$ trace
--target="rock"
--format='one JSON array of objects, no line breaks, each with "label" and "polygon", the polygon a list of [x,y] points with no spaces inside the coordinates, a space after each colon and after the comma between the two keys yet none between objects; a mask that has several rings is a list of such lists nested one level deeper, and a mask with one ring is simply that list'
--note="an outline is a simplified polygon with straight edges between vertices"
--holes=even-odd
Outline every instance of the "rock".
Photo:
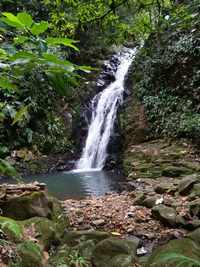
[{"label": "rock", "polygon": [[176,188],[173,183],[162,183],[158,184],[155,188],[155,192],[159,194],[168,193],[176,191]]},{"label": "rock", "polygon": [[199,180],[197,175],[195,174],[191,175],[190,175],[183,178],[180,182],[178,186],[178,192],[182,195],[187,195],[190,191],[195,183]]},{"label": "rock", "polygon": [[158,202],[158,197],[156,196],[150,196],[152,197],[148,197],[143,201],[143,205],[148,208],[153,208],[156,204],[157,200]]},{"label": "rock", "polygon": [[132,263],[134,258],[136,255],[137,248],[138,246],[138,242],[119,239],[114,238],[110,238],[104,240],[97,244],[92,255],[92,262],[95,267],[130,267],[131,263]]},{"label": "rock", "polygon": [[196,184],[194,184],[192,190],[191,188],[190,197],[200,197],[200,183]]},{"label": "rock", "polygon": [[24,220],[35,216],[42,217],[49,217],[51,216],[51,212],[49,200],[44,192],[34,192],[30,194],[22,196],[13,197],[7,200],[1,201],[0,204],[0,208],[2,211],[3,216],[9,217],[18,220]]},{"label": "rock", "polygon": [[93,240],[95,243],[96,244],[101,241],[110,237],[110,234],[106,232],[96,231],[90,230],[86,230],[84,231],[80,231],[66,232],[63,238],[63,242],[72,247],[77,245],[81,243],[80,242],[89,240]]},{"label": "rock", "polygon": [[166,205],[158,205],[152,209],[152,216],[156,219],[160,220],[162,223],[167,225],[174,226],[176,225],[176,212],[173,208],[165,206]]},{"label": "rock", "polygon": [[20,242],[23,238],[23,231],[22,227],[19,223],[12,219],[5,217],[0,216],[0,227],[1,231],[5,234],[9,241],[18,242]]},{"label": "rock", "polygon": [[196,216],[200,217],[200,199],[196,199],[198,200],[195,200],[189,203],[189,207],[190,213],[192,216]]},{"label": "rock", "polygon": [[164,168],[162,171],[162,175],[168,177],[178,177],[182,175],[185,175],[193,173],[191,172],[193,171],[187,168],[183,167],[167,166],[169,167]]},{"label": "rock", "polygon": [[[200,261],[200,250],[196,243],[192,240],[188,238],[182,238],[184,239],[177,240],[173,240],[162,246],[155,249],[147,262],[145,266],[148,267],[174,267],[180,265],[180,258],[175,261],[169,260],[169,259],[164,262],[160,260],[164,258],[162,257],[168,255],[171,253],[175,253],[179,255],[183,255],[184,256],[193,258],[195,260]],[[188,267],[189,265],[186,261],[185,263],[180,266],[184,267]]]},{"label": "rock", "polygon": [[141,192],[141,193],[136,194],[136,198],[134,200],[134,204],[137,205],[143,205],[143,202],[145,198],[145,194]]},{"label": "rock", "polygon": [[101,226],[105,224],[105,220],[101,219],[96,220],[92,221],[92,225],[97,226],[95,227]]},{"label": "rock", "polygon": [[43,254],[39,246],[33,242],[31,241],[24,241],[24,242],[17,245],[17,252],[21,260],[20,262],[20,266],[23,267],[41,267],[43,266],[42,262],[43,256]]},{"label": "rock", "polygon": [[34,236],[33,237],[38,239],[40,244],[43,248],[45,250],[46,250],[50,249],[51,245],[56,245],[60,243],[61,241],[61,237],[63,233],[59,233],[56,228],[56,226],[54,222],[46,218],[36,217],[26,220],[21,222],[21,224],[24,228],[27,233],[30,231],[31,231]]},{"label": "rock", "polygon": [[187,235],[187,237],[191,239],[197,244],[200,246],[200,227],[198,228]]}]

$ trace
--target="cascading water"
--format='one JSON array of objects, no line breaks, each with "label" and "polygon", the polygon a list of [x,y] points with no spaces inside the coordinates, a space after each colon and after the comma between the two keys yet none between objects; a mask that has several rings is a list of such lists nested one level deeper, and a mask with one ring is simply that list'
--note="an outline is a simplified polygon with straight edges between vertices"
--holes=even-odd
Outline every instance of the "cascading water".
[{"label": "cascading water", "polygon": [[101,92],[96,95],[93,99],[91,103],[92,114],[91,121],[88,131],[88,135],[86,141],[81,157],[77,163],[77,169],[83,171],[92,170],[96,169],[99,170],[103,169],[107,156],[107,148],[113,129],[119,105],[122,104],[123,100],[124,85],[125,77],[136,53],[136,49],[130,49],[126,48],[121,51],[118,56],[119,62],[115,76],[115,81],[109,85]]}]

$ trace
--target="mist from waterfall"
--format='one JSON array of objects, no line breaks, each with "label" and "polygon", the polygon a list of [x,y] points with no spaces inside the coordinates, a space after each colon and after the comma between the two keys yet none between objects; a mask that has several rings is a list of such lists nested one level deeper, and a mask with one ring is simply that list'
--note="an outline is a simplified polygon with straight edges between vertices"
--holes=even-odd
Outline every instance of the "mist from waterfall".
[{"label": "mist from waterfall", "polygon": [[94,170],[94,169],[99,170],[103,169],[107,156],[107,147],[111,136],[113,131],[114,124],[117,114],[118,107],[123,103],[124,81],[129,68],[134,58],[137,49],[135,47],[134,49],[124,48],[118,55],[119,63],[115,75],[115,81],[108,85],[103,91],[99,93],[92,99],[91,104],[92,115],[88,133],[81,157],[76,164],[76,168],[83,171]]}]

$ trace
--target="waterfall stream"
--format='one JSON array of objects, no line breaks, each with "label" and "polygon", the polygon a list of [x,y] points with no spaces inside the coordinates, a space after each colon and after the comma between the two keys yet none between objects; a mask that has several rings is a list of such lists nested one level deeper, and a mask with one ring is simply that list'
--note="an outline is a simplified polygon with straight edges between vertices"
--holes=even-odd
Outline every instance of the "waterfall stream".
[{"label": "waterfall stream", "polygon": [[84,148],[81,157],[77,162],[76,167],[78,171],[99,170],[103,169],[107,156],[107,147],[113,130],[114,124],[116,117],[118,108],[123,102],[124,83],[126,75],[136,53],[136,48],[133,49],[125,48],[117,55],[119,62],[115,75],[115,81],[109,84],[103,91],[99,93],[92,99],[91,104],[92,115]]}]

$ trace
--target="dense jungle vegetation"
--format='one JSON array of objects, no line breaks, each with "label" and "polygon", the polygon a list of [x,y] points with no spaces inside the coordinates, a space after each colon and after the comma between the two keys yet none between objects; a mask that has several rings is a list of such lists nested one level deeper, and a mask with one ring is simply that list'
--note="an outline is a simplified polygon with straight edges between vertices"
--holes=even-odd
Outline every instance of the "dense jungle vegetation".
[{"label": "dense jungle vegetation", "polygon": [[14,155],[26,161],[42,154],[61,153],[74,151],[73,126],[74,119],[80,115],[80,108],[84,98],[88,93],[89,89],[85,86],[85,82],[98,65],[98,60],[104,59],[104,54],[114,45],[118,46],[122,44],[130,46],[144,43],[137,57],[132,75],[134,86],[133,91],[144,106],[146,114],[151,130],[151,136],[161,136],[198,138],[200,131],[199,80],[200,76],[199,65],[199,0],[173,0],[96,0],[92,1],[54,0],[1,0],[0,7],[1,14],[0,23],[0,94],[1,98],[0,107],[0,154],[1,160],[0,173],[14,174],[14,170],[10,164]]}]

